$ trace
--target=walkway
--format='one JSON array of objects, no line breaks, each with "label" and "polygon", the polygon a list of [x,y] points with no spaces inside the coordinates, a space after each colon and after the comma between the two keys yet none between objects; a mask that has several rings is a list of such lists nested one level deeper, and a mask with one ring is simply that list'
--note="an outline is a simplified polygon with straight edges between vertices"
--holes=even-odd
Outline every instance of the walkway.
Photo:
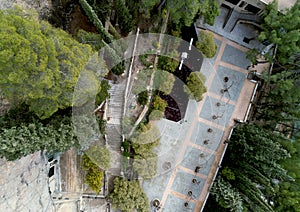
[{"label": "walkway", "polygon": [[108,111],[107,113],[108,119],[106,127],[106,141],[112,153],[111,154],[112,157],[111,162],[111,166],[109,170],[111,174],[115,176],[119,176],[121,171],[121,167],[122,155],[120,151],[122,142],[122,120],[124,105],[124,96],[126,84],[126,80],[124,80],[118,84],[110,84],[111,86],[110,90],[108,91],[110,95],[110,99],[108,101]]},{"label": "walkway", "polygon": [[[143,187],[150,201],[156,198],[161,200],[162,210],[166,212],[200,211],[213,180],[217,168],[225,146],[224,143],[234,123],[233,119],[237,118],[243,120],[255,86],[255,84],[246,79],[247,71],[247,67],[251,64],[246,58],[246,48],[215,34],[215,38],[218,45],[218,53],[213,59],[204,59],[200,72],[206,76],[206,84],[208,92],[203,96],[203,100],[198,103],[190,99],[184,121],[177,123],[164,119],[157,122],[162,135],[160,144],[156,150],[158,157],[158,175],[151,180],[143,181]],[[201,169],[196,173],[195,170],[197,166]],[[228,88],[228,92],[221,91]]]}]

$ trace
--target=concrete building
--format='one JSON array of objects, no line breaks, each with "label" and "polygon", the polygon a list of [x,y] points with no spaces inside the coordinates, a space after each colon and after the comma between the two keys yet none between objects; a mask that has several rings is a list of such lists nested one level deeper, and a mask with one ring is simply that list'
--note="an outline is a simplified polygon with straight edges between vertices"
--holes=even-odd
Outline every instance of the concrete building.
[{"label": "concrete building", "polygon": [[[251,24],[257,27],[259,27],[259,23],[261,22],[261,18],[265,9],[267,4],[271,3],[274,0],[223,0],[221,3],[221,7],[227,9],[227,12],[223,26],[224,29],[229,32],[232,32],[236,26],[240,23],[244,23]],[[296,1],[297,0],[278,0],[278,9],[281,11],[292,6]]]}]

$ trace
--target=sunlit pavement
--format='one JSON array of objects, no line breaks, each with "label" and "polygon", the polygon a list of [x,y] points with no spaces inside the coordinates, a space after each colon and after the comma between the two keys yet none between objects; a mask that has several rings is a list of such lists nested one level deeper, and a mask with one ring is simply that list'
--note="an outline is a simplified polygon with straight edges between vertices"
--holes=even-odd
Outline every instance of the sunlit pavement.
[{"label": "sunlit pavement", "polygon": [[[182,121],[176,123],[165,119],[161,120],[156,123],[160,130],[162,135],[160,143],[156,150],[158,154],[158,176],[150,180],[143,181],[143,187],[150,201],[156,198],[160,200],[161,204],[161,211],[179,212],[186,211],[200,211],[210,187],[224,149],[224,142],[227,138],[233,124],[235,118],[243,120],[253,92],[255,84],[246,79],[247,75],[247,67],[251,64],[246,58],[246,48],[215,34],[216,43],[218,44],[218,54],[213,58],[204,60],[202,66],[201,71],[206,77],[206,84],[208,92],[203,95],[203,100],[198,103],[192,100],[189,101],[185,117]],[[195,171],[196,166],[200,167],[197,173]]]}]

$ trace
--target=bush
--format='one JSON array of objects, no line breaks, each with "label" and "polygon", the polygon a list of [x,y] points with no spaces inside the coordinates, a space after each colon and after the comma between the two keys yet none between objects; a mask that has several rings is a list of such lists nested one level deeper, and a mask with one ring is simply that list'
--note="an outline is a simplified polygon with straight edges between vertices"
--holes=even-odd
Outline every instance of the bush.
[{"label": "bush", "polygon": [[187,85],[184,86],[184,90],[188,95],[190,99],[195,99],[196,101],[200,101],[202,100],[202,96],[207,90],[204,84],[206,79],[204,75],[202,73],[198,72],[192,72],[188,78],[187,79]]},{"label": "bush", "polygon": [[154,110],[158,110],[164,112],[167,105],[167,102],[160,97],[156,95],[153,100],[152,105],[152,106]]},{"label": "bush", "polygon": [[137,100],[140,105],[146,105],[148,101],[148,91],[146,91],[148,90],[144,91],[138,94],[138,99]]},{"label": "bush", "polygon": [[87,154],[84,154],[82,157],[82,168],[87,172],[85,176],[85,183],[87,183],[91,189],[95,191],[97,193],[99,193],[101,188],[104,184],[103,180],[104,176],[104,172],[101,170],[99,168]]},{"label": "bush", "polygon": [[141,186],[140,185],[138,180],[127,181],[129,180],[122,178],[116,178],[114,181],[114,189],[110,196],[114,208],[118,208],[123,211],[126,212],[131,212],[135,209],[140,212],[148,212],[149,210],[149,203],[148,199],[146,195],[143,191]]},{"label": "bush", "polygon": [[200,31],[199,40],[199,42],[196,42],[196,47],[202,52],[205,57],[210,58],[214,57],[217,51],[217,46],[214,40],[214,38],[213,33],[204,31]]},{"label": "bush", "polygon": [[102,81],[101,82],[101,83],[99,87],[98,92],[96,96],[95,103],[96,107],[98,106],[109,97],[109,95],[108,90],[110,89],[110,85],[109,85],[108,81],[104,80]]}]

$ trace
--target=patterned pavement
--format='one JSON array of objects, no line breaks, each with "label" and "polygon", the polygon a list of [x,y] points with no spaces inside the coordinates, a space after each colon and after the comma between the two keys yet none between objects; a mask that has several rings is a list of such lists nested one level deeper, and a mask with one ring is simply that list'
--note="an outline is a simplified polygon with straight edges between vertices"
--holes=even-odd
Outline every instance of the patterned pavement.
[{"label": "patterned pavement", "polygon": [[[184,121],[176,123],[165,119],[155,122],[161,132],[162,137],[159,145],[156,150],[158,156],[158,175],[152,179],[143,181],[143,187],[150,201],[156,198],[160,200],[161,204],[161,211],[167,212],[200,211],[209,190],[225,146],[224,143],[233,125],[235,118],[243,120],[253,92],[255,84],[246,79],[247,73],[247,67],[251,64],[245,57],[246,48],[215,34],[216,43],[218,44],[218,51],[216,56],[211,59],[204,59],[200,72],[207,76],[206,84],[208,92],[204,94],[202,102],[189,101]],[[199,172],[195,172],[196,167],[199,167]]]}]

